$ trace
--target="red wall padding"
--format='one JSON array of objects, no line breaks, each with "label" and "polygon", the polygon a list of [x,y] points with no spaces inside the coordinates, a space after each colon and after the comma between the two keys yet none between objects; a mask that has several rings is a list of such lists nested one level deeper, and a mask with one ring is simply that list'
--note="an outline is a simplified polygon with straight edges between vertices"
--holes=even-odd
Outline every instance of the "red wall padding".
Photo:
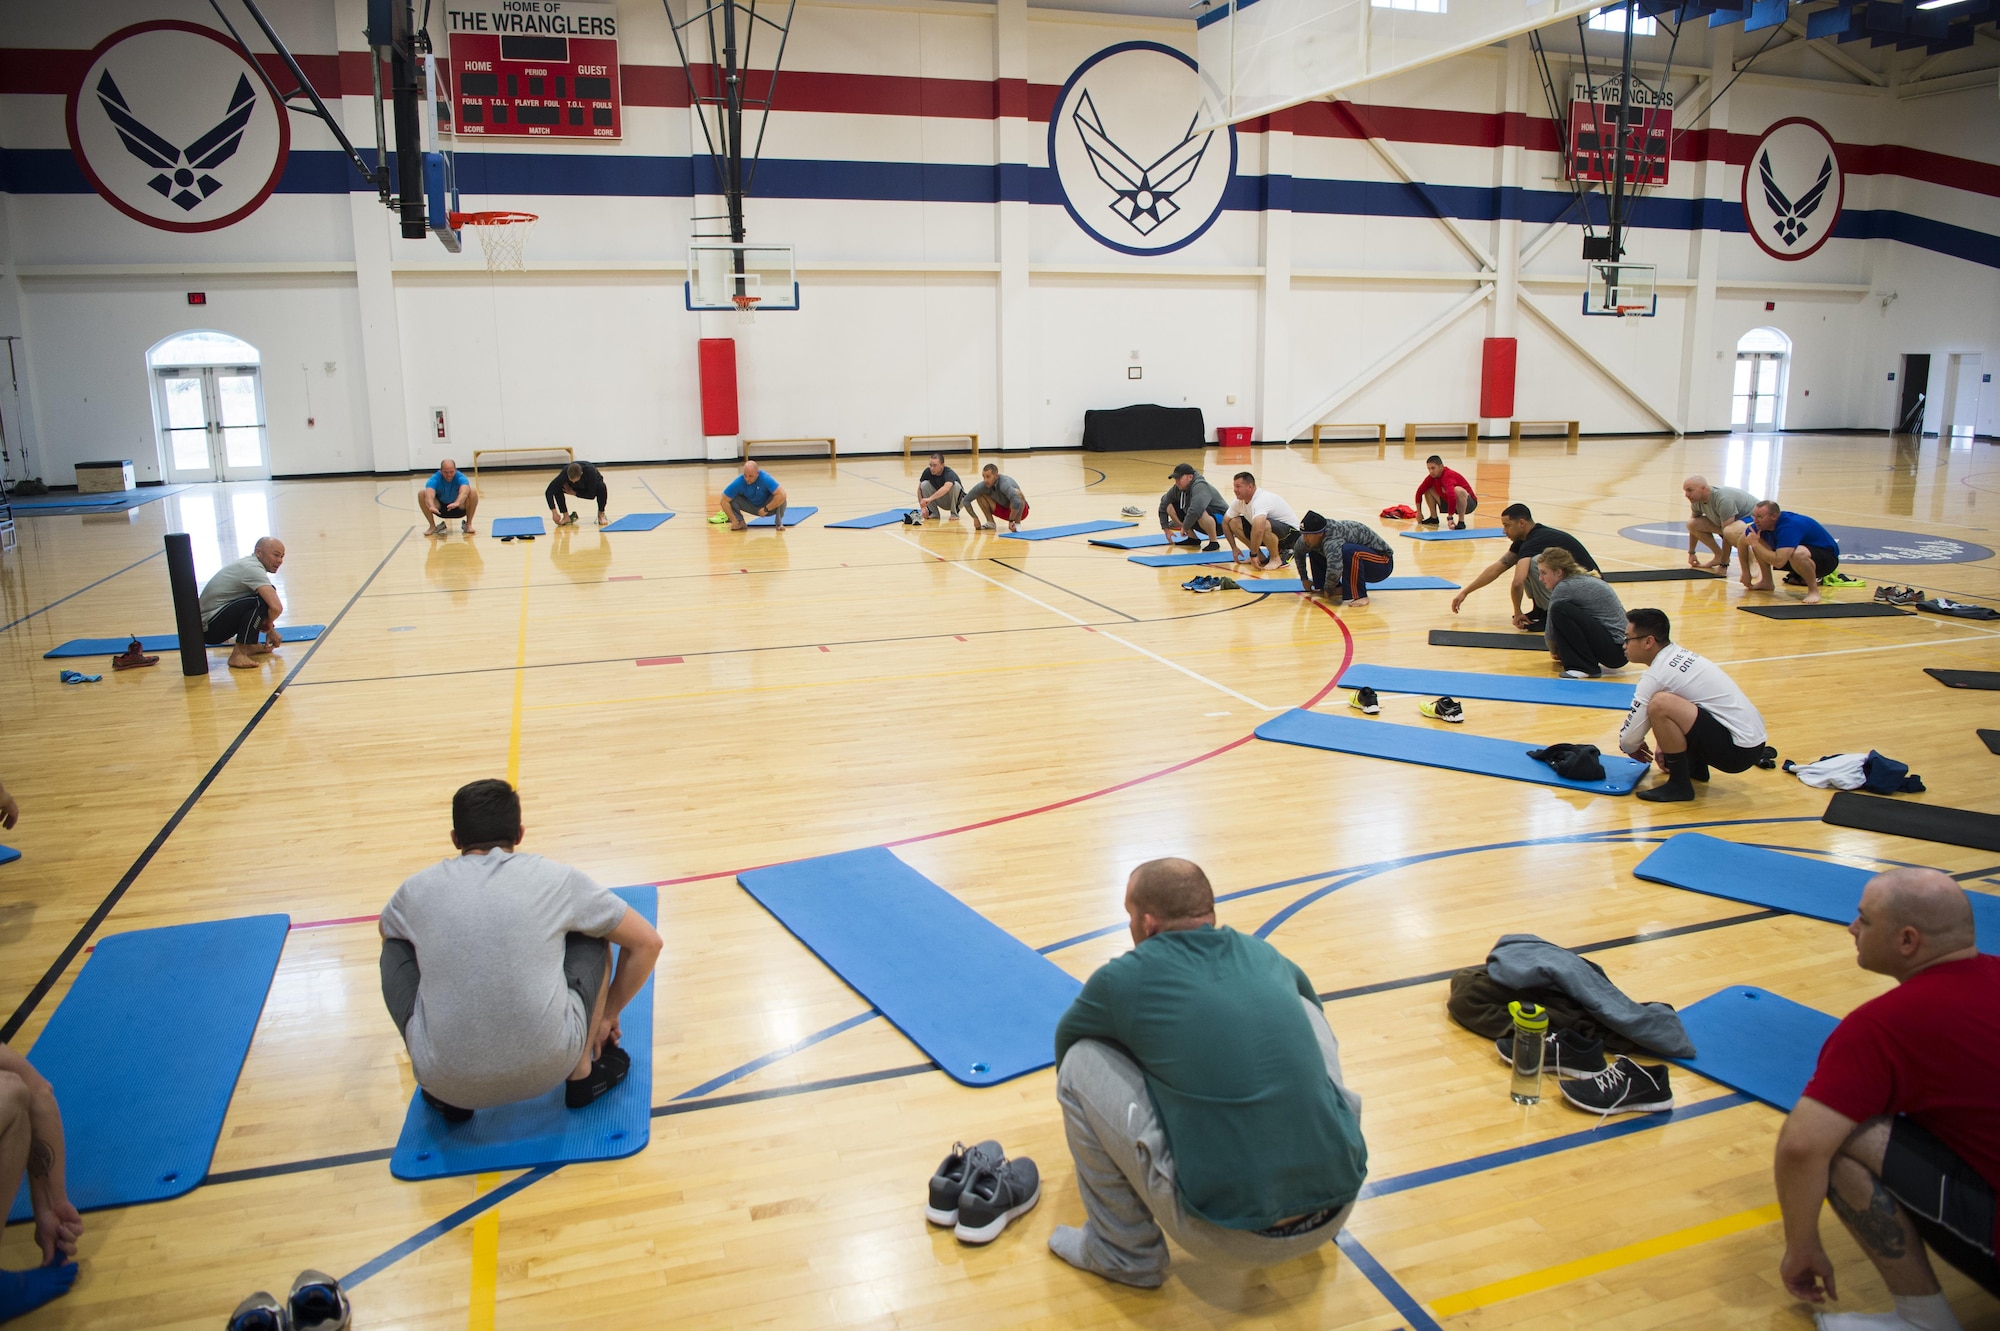
[{"label": "red wall padding", "polygon": [[700,390],[703,431],[704,436],[731,436],[739,433],[739,420],[735,346],[732,338],[704,338],[699,341]]},{"label": "red wall padding", "polygon": [[1517,356],[1517,340],[1513,338],[1485,338],[1483,344],[1479,416],[1487,419],[1511,417],[1514,413],[1514,403]]}]

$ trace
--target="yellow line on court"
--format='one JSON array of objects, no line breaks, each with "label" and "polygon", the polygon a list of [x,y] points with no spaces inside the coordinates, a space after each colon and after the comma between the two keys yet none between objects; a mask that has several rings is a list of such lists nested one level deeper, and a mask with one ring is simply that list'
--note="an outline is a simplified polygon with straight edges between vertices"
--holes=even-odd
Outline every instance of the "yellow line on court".
[{"label": "yellow line on court", "polygon": [[[528,572],[525,568],[519,620],[509,735],[507,767],[507,779],[510,785],[518,786],[521,744],[530,587],[528,583]],[[524,563],[532,558],[532,546],[524,544]]]},{"label": "yellow line on court", "polygon": [[1776,1222],[1780,1217],[1780,1206],[1771,1204],[1579,1259],[1430,1301],[1431,1311],[1439,1317],[1450,1317],[1479,1307],[1561,1286],[1593,1275]]},{"label": "yellow line on court", "polygon": [[[493,1331],[496,1320],[499,1231],[499,1206],[489,1208],[473,1221],[471,1277],[468,1324],[469,1331]],[[476,1194],[482,1195],[499,1184],[501,1176],[498,1172],[481,1174],[477,1177]]]}]

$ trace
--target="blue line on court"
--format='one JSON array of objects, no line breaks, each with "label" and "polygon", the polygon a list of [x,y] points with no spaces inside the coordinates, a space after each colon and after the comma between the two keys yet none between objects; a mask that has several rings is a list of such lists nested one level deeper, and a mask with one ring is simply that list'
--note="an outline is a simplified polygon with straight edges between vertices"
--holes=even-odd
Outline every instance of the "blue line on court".
[{"label": "blue line on court", "polygon": [[557,1171],[563,1165],[551,1164],[530,1169],[477,1198],[472,1202],[399,1243],[339,1279],[341,1286],[350,1290],[440,1237]]},{"label": "blue line on court", "polygon": [[642,475],[636,478],[656,503],[660,504],[662,511],[669,507]]},{"label": "blue line on court", "polygon": [[872,1008],[867,1011],[807,1036],[787,1046],[753,1060],[673,1097],[676,1101],[690,1099],[705,1095],[771,1064],[833,1036],[862,1024],[881,1014]]},{"label": "blue line on court", "polygon": [[1423,1308],[1348,1230],[1344,1229],[1336,1236],[1336,1243],[1354,1265],[1401,1316],[1408,1320],[1410,1331],[1441,1331],[1440,1326]]},{"label": "blue line on court", "polygon": [[0,632],[4,632],[59,605],[133,569],[163,555],[163,548],[88,585],[47,604],[0,627]]}]

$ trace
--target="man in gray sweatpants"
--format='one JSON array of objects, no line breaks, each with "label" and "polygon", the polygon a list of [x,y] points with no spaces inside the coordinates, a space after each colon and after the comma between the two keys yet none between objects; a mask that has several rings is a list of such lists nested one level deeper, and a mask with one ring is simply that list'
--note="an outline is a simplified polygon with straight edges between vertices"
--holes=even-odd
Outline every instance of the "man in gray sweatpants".
[{"label": "man in gray sweatpants", "polygon": [[1265,941],[1216,926],[1213,892],[1201,868],[1180,858],[1143,863],[1129,878],[1125,901],[1136,949],[1098,969],[1057,1026],[1058,1097],[1087,1218],[1085,1226],[1055,1228],[1048,1246],[1067,1263],[1117,1282],[1148,1289],[1163,1284],[1169,1262],[1168,1235],[1197,1260],[1244,1268],[1277,1264],[1334,1239],[1350,1213],[1366,1172],[1366,1150],[1359,1127],[1360,1098],[1341,1082],[1337,1046],[1308,977]]}]

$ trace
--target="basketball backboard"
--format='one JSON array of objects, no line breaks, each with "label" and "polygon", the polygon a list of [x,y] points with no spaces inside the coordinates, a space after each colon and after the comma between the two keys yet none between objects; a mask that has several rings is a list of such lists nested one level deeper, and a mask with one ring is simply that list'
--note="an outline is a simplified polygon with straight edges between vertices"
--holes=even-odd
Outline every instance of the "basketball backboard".
[{"label": "basketball backboard", "polygon": [[735,243],[718,240],[698,240],[689,245],[686,305],[690,311],[738,311],[738,296],[753,299],[757,312],[796,311],[801,305],[792,246],[786,245]]},{"label": "basketball backboard", "polygon": [[1587,266],[1587,281],[1582,311],[1585,315],[1617,317],[1654,317],[1657,310],[1656,265],[1619,261],[1591,261]]}]

